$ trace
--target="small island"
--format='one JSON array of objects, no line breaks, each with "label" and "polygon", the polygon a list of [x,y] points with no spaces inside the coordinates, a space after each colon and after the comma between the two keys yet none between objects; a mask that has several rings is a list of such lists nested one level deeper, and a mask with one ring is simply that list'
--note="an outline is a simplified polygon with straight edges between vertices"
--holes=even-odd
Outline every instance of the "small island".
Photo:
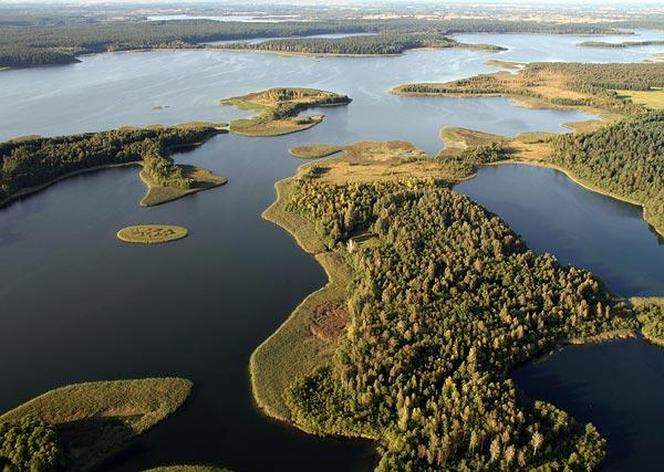
[{"label": "small island", "polygon": [[117,232],[117,237],[122,241],[130,243],[143,244],[159,244],[173,241],[185,238],[188,234],[188,230],[182,226],[164,225],[136,225],[123,228]]},{"label": "small island", "polygon": [[[12,451],[0,451],[0,457],[9,463],[1,464],[13,470],[87,470],[123,449],[135,438],[165,419],[181,407],[191,393],[192,383],[188,380],[180,378],[148,378],[131,380],[103,381],[75,384],[51,390],[0,416],[0,448],[6,444]],[[3,441],[4,436],[13,438],[8,444]]]},{"label": "small island", "polygon": [[596,48],[615,49],[622,49],[634,47],[659,46],[664,45],[664,40],[645,40],[641,41],[628,41],[618,42],[588,41],[584,41],[577,44],[578,47]]},{"label": "small island", "polygon": [[342,106],[350,103],[351,99],[347,96],[317,89],[303,88],[274,88],[241,96],[222,99],[220,104],[235,106],[244,110],[252,110],[258,113],[256,117],[245,119],[238,119],[231,122],[230,131],[240,135],[256,137],[277,136],[305,130],[314,126],[324,120],[324,115],[311,115],[300,117],[299,113],[305,110],[316,107]]}]

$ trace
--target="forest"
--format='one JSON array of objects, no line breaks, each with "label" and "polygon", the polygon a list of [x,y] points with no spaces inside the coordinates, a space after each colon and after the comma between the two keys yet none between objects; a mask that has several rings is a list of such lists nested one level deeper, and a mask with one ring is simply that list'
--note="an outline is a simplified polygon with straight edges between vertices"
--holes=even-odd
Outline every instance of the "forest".
[{"label": "forest", "polygon": [[606,338],[633,333],[637,323],[626,304],[609,293],[600,280],[585,270],[560,266],[553,256],[533,254],[502,220],[436,181],[400,181],[339,184],[321,182],[314,168],[298,180],[297,187],[289,194],[288,209],[314,222],[318,233],[329,249],[345,247],[347,239],[359,233],[372,234],[371,244],[361,245],[346,255],[354,271],[353,292],[347,304],[350,320],[330,363],[295,381],[285,394],[294,421],[306,431],[322,434],[362,435],[377,439],[382,457],[376,470],[440,470],[483,471],[524,469],[553,470],[594,470],[603,458],[604,441],[592,425],[581,426],[565,413],[546,403],[521,400],[508,374],[511,369],[562,342]]},{"label": "forest", "polygon": [[160,128],[122,128],[117,130],[53,138],[29,137],[0,143],[0,202],[4,202],[23,191],[46,184],[69,173],[100,166],[143,161],[144,171],[150,179],[162,185],[166,184],[180,188],[187,188],[192,182],[183,176],[181,168],[168,157],[168,147],[199,143],[218,131],[214,127],[201,125]]},{"label": "forest", "polygon": [[288,53],[323,54],[372,55],[381,55],[398,54],[410,49],[425,48],[470,47],[497,51],[505,49],[497,46],[487,45],[468,45],[461,43],[438,32],[426,32],[422,33],[385,33],[366,36],[359,36],[340,38],[308,38],[269,40],[257,44],[249,43],[233,43],[214,46],[215,48],[226,49],[238,49],[281,52]]},{"label": "forest", "polygon": [[625,41],[616,43],[614,42],[592,41],[585,41],[577,44],[577,46],[582,47],[607,48],[610,49],[621,49],[633,47],[655,46],[660,45],[664,45],[664,41],[658,40],[646,40],[642,41]]},{"label": "forest", "polygon": [[569,170],[581,180],[619,197],[643,204],[648,221],[661,230],[664,226],[664,110],[631,118],[603,128],[593,133],[562,135],[553,140],[553,151],[550,158],[551,162]]},{"label": "forest", "polygon": [[28,27],[0,26],[0,67],[24,67],[45,64],[72,62],[75,55],[121,50],[205,47],[202,43],[216,41],[305,36],[334,33],[414,33],[426,31],[436,31],[442,35],[466,32],[523,32],[592,34],[597,33],[620,33],[609,25],[574,24],[528,21],[498,21],[459,19],[434,21],[409,19],[391,20],[359,20],[351,22],[339,20],[329,20],[313,22],[256,23],[236,22],[222,22],[206,20],[158,21],[115,21],[90,24],[72,24],[65,26],[34,26]]},{"label": "forest", "polygon": [[24,418],[16,422],[0,422],[0,470],[7,472],[36,471],[41,472],[52,472],[63,470],[64,460],[64,451],[58,439],[56,431],[45,423],[39,420],[31,418]]}]

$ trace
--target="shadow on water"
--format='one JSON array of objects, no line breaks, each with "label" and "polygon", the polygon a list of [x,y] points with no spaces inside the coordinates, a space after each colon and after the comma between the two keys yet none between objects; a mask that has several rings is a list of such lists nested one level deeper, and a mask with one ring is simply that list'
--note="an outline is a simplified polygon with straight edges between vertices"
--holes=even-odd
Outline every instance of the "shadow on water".
[{"label": "shadow on water", "polygon": [[583,423],[592,422],[607,440],[607,457],[601,469],[605,471],[623,471],[627,470],[660,471],[660,452],[664,444],[660,429],[664,418],[661,400],[664,394],[664,351],[639,339],[630,339],[583,346],[569,346],[555,352],[541,360],[526,365],[513,372],[513,377],[523,395],[528,398],[545,400],[561,408]]}]

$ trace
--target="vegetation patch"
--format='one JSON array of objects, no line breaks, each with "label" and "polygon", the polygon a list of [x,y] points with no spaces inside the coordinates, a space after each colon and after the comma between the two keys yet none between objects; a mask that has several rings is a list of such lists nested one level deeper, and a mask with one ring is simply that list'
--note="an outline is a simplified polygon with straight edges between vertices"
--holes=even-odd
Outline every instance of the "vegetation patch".
[{"label": "vegetation patch", "polygon": [[[154,181],[144,167],[139,175],[147,187],[146,193],[140,202],[140,206],[149,207],[169,202],[197,192],[221,186],[229,182],[226,177],[215,174],[207,169],[188,165],[176,165],[180,170],[180,176],[176,181],[170,180],[164,181],[160,180]],[[184,181],[184,185],[179,183]]]},{"label": "vegetation patch", "polygon": [[664,347],[664,298],[634,298],[630,300],[635,305],[637,318],[641,325],[641,332],[646,339],[654,344]]},{"label": "vegetation patch", "polygon": [[0,463],[8,464],[11,470],[25,470],[26,457],[32,457],[27,463],[41,464],[45,467],[29,470],[79,470],[88,469],[122,449],[133,439],[173,413],[182,405],[191,392],[192,385],[189,380],[177,378],[152,378],[146,379],[94,382],[70,385],[50,391],[0,416],[0,443],[5,444],[8,440],[7,431],[14,430],[11,440],[31,445],[26,449],[16,449],[6,456],[0,453]]},{"label": "vegetation patch", "polygon": [[626,98],[630,100],[634,103],[643,105],[649,109],[658,110],[664,109],[664,90],[660,89],[655,90],[642,91],[630,90],[615,90],[621,98]]},{"label": "vegetation patch", "polygon": [[[318,298],[326,288],[309,297],[252,356],[252,381],[255,396],[265,411],[313,433],[369,437],[377,440],[382,456],[378,470],[418,470],[455,468],[461,470],[507,470],[539,467],[593,469],[602,461],[604,442],[592,425],[581,426],[563,412],[548,404],[520,402],[508,373],[514,366],[533,358],[558,343],[633,335],[637,323],[626,304],[606,291],[603,284],[587,271],[558,265],[552,256],[533,254],[501,220],[448,188],[449,166],[402,142],[350,144],[339,158],[300,167],[297,176],[278,184],[278,200],[265,215],[293,233],[300,244],[320,260],[330,256],[346,269],[342,277],[331,275],[329,286],[345,287],[328,298]],[[325,344],[313,332],[312,323],[342,308],[348,313],[344,328],[334,323],[341,335],[323,352]],[[368,241],[354,244],[356,236],[370,234]]]},{"label": "vegetation patch", "polygon": [[334,342],[340,337],[344,330],[348,321],[348,312],[345,306],[341,303],[326,302],[319,305],[314,308],[313,316],[311,322],[311,332],[320,339],[326,342]]},{"label": "vegetation patch", "polygon": [[0,143],[0,207],[13,200],[40,190],[58,181],[77,174],[113,166],[135,164],[144,166],[140,175],[151,186],[169,190],[168,198],[162,197],[151,199],[146,203],[157,203],[225,183],[225,179],[202,169],[177,165],[169,156],[173,152],[187,150],[199,145],[218,133],[225,132],[220,124],[198,122],[169,127],[153,126],[145,128],[126,127],[108,131],[53,138],[27,137]]},{"label": "vegetation patch", "polygon": [[612,64],[550,63],[531,63],[526,65],[517,73],[499,72],[474,76],[445,83],[429,83],[401,85],[392,89],[393,93],[404,95],[449,95],[490,96],[503,95],[517,98],[521,101],[532,106],[572,107],[598,111],[614,121],[627,114],[636,114],[643,111],[642,107],[622,98],[614,90],[647,91],[664,87],[664,63]]},{"label": "vegetation patch", "polygon": [[648,96],[652,106],[664,86],[664,63],[652,64],[616,64],[532,63],[516,74],[504,72],[477,76],[442,84],[414,84],[396,87],[393,92],[408,95],[426,94],[437,95],[505,95],[536,100],[549,106],[564,106],[599,111],[608,121],[604,123],[588,122],[565,124],[577,132],[569,135],[554,135],[543,133],[526,133],[511,139],[463,129],[448,129],[441,131],[447,147],[438,155],[457,179],[471,176],[478,165],[488,164],[508,160],[526,162],[553,167],[566,173],[578,183],[592,190],[644,207],[644,216],[660,233],[664,234],[664,182],[660,171],[664,165],[664,114],[660,111],[653,112],[625,97],[632,93]]},{"label": "vegetation patch", "polygon": [[188,234],[188,230],[182,226],[162,225],[137,225],[123,228],[117,232],[118,239],[128,243],[151,244],[156,244],[174,241],[185,238]]},{"label": "vegetation patch", "polygon": [[213,48],[224,49],[278,52],[284,54],[327,55],[346,56],[373,56],[401,54],[407,50],[421,48],[445,48],[458,47],[491,51],[503,51],[507,49],[498,46],[486,44],[468,44],[459,42],[439,32],[429,31],[427,32],[387,32],[374,35],[337,38],[292,38],[269,40],[258,43],[233,43],[217,45]]},{"label": "vegetation patch", "polygon": [[526,64],[524,63],[509,61],[491,59],[486,61],[485,60],[485,64],[491,66],[503,69],[515,70],[519,70],[523,68]]},{"label": "vegetation patch", "polygon": [[637,47],[654,46],[664,45],[664,40],[645,40],[641,41],[629,41],[617,42],[589,41],[584,41],[577,44],[578,47],[600,48],[611,49],[621,49]]},{"label": "vegetation patch", "polygon": [[291,147],[288,152],[295,157],[303,159],[314,159],[326,157],[341,152],[344,148],[341,146],[321,144],[313,144],[309,145],[306,145]]},{"label": "vegetation patch", "polygon": [[230,129],[234,133],[247,136],[275,136],[293,133],[313,127],[324,119],[324,115],[311,115],[300,117],[299,113],[309,108],[346,105],[352,101],[349,97],[330,92],[315,89],[301,88],[273,88],[264,91],[252,93],[242,96],[229,98],[221,100],[221,105],[231,105],[242,109],[257,111],[257,116],[247,119],[239,119],[231,122]]}]

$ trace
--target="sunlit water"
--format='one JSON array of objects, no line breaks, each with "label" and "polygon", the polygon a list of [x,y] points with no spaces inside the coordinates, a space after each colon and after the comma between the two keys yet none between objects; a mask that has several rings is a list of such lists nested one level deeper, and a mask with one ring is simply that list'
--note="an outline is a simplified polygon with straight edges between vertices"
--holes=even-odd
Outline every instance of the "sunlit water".
[{"label": "sunlit water", "polygon": [[[182,375],[195,381],[195,394],[183,410],[148,434],[108,467],[128,470],[168,463],[216,463],[237,470],[367,470],[373,461],[372,447],[361,443],[314,438],[265,419],[252,405],[247,369],[249,355],[260,342],[273,332],[304,296],[324,284],[324,272],[284,231],[260,219],[260,214],[274,198],[273,182],[292,174],[300,162],[286,154],[289,146],[307,143],[346,143],[363,139],[406,139],[434,154],[442,145],[437,133],[444,126],[462,126],[508,135],[530,130],[563,131],[562,123],[591,118],[578,112],[524,109],[503,98],[402,98],[387,93],[389,87],[410,81],[442,81],[494,70],[483,63],[488,59],[547,60],[559,56],[567,60],[589,60],[584,54],[600,54],[600,60],[615,60],[613,50],[569,49],[574,38],[559,36],[483,36],[477,42],[511,43],[512,55],[455,49],[415,51],[393,58],[319,58],[204,51],[134,52],[85,56],[81,64],[0,72],[0,139],[29,134],[58,135],[124,126],[206,119],[223,121],[247,114],[218,104],[218,98],[275,86],[310,86],[345,93],[354,99],[348,107],[322,109],[328,119],[306,132],[277,138],[244,138],[224,134],[177,160],[203,166],[230,177],[228,185],[148,210],[136,205],[144,190],[133,168],[122,168],[74,177],[0,211],[0,303],[3,319],[0,340],[0,376],[8,380],[0,391],[0,410],[7,409],[50,388],[77,381],[163,375]],[[635,208],[580,189],[549,170],[504,172],[496,168],[497,175],[466,183],[477,188],[471,196],[505,218],[537,250],[554,252],[562,262],[592,268],[620,295],[662,292],[661,247]],[[116,241],[115,230],[126,225],[151,222],[180,224],[190,228],[190,238],[158,247],[135,247]],[[536,199],[516,185],[523,178],[536,183]],[[643,435],[659,436],[646,424],[636,420],[629,424]],[[664,365],[663,355],[656,350],[651,357],[658,366]],[[649,382],[653,399],[663,383]],[[574,391],[561,390],[560,400],[574,398]],[[542,206],[546,191],[552,192],[556,199]],[[630,381],[617,371],[615,382]],[[547,386],[546,380],[533,379],[536,386]],[[552,213],[571,212],[568,219]],[[614,407],[624,407],[616,396]]]}]

